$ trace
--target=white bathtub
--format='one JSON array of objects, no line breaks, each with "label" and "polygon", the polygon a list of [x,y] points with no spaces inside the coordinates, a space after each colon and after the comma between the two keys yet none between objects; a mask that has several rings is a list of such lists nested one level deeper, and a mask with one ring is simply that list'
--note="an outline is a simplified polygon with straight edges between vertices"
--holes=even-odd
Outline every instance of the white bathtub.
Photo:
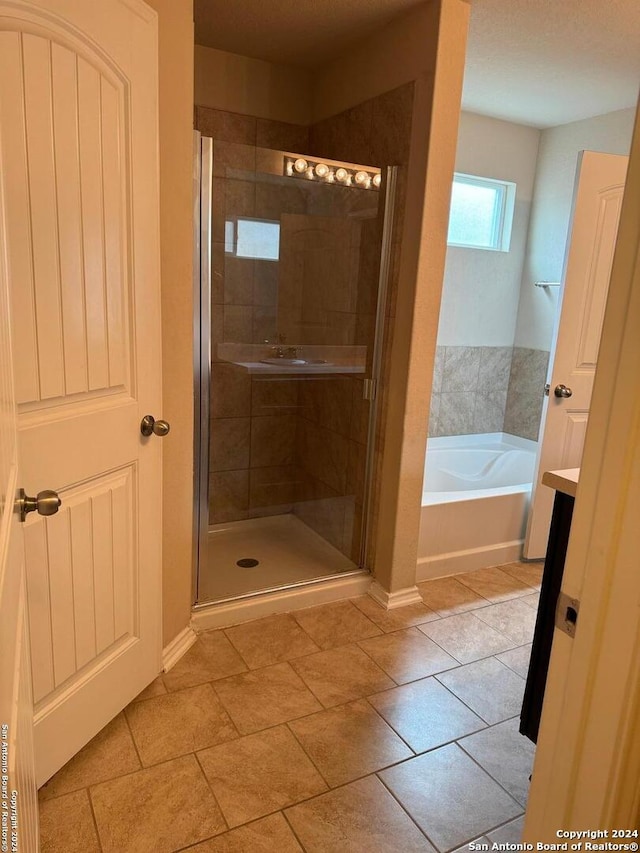
[{"label": "white bathtub", "polygon": [[418,557],[418,580],[453,574],[508,562],[519,559],[524,535],[537,449],[536,442],[501,433],[431,438],[428,442],[423,492],[421,526]]}]

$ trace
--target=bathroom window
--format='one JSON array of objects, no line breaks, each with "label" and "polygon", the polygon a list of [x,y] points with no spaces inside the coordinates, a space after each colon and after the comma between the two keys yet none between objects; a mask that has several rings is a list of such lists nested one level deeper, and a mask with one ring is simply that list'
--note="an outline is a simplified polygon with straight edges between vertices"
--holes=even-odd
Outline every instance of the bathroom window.
[{"label": "bathroom window", "polygon": [[279,257],[280,225],[278,221],[238,217],[227,219],[225,223],[225,252],[240,258],[256,259],[277,261]]},{"label": "bathroom window", "polygon": [[448,234],[448,244],[452,246],[509,252],[513,216],[514,212],[516,187],[515,183],[455,173],[453,183]]}]

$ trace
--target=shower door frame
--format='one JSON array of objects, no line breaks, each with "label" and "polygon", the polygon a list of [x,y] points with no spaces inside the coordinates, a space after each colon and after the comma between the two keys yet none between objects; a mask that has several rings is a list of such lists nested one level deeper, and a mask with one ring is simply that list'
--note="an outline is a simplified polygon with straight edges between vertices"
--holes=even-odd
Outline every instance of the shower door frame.
[{"label": "shower door frame", "polygon": [[370,573],[369,561],[373,499],[373,479],[375,467],[375,440],[379,418],[380,399],[379,388],[384,356],[384,333],[387,320],[386,307],[391,266],[391,252],[397,172],[397,166],[382,167],[384,195],[384,210],[376,309],[376,325],[373,346],[371,377],[364,382],[366,397],[371,403],[368,427],[361,543],[359,565],[351,570],[240,594],[222,599],[199,601],[198,592],[200,566],[207,551],[207,539],[209,531],[209,455],[211,360],[211,255],[213,168],[213,139],[195,130],[194,136],[193,198],[194,224],[193,268],[194,356],[194,495],[193,518],[192,608],[196,610],[243,599],[253,598],[276,591],[307,587],[338,578],[346,578]]},{"label": "shower door frame", "polygon": [[193,519],[192,606],[198,605],[199,570],[202,556],[205,552],[209,523],[209,437],[211,362],[211,258],[213,163],[213,139],[194,130],[193,193],[194,215],[193,278],[194,339],[193,344],[194,372],[194,494]]}]

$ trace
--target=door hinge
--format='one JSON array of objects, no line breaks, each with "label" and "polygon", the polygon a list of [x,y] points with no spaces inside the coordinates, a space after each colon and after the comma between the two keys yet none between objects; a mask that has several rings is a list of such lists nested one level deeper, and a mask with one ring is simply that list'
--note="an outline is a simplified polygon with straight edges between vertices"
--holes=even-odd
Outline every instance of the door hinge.
[{"label": "door hinge", "polygon": [[371,401],[375,401],[377,390],[377,380],[369,378],[365,378],[363,384],[363,399]]},{"label": "door hinge", "polygon": [[557,603],[555,619],[555,626],[573,638],[575,635],[580,605],[579,600],[572,598],[565,593],[560,592]]}]

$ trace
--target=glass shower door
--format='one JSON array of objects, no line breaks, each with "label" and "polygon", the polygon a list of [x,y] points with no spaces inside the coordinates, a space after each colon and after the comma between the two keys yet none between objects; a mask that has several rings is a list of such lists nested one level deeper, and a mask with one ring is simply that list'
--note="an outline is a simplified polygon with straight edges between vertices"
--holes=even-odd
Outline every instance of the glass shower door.
[{"label": "glass shower door", "polygon": [[203,372],[210,372],[201,419],[200,557],[197,602],[218,601],[361,569],[366,565],[365,536],[373,438],[371,393],[380,355],[381,309],[380,286],[388,259],[382,251],[385,207],[379,169],[213,141],[212,225],[204,240],[210,239],[210,293],[199,295],[211,317],[201,341],[206,354]]}]

